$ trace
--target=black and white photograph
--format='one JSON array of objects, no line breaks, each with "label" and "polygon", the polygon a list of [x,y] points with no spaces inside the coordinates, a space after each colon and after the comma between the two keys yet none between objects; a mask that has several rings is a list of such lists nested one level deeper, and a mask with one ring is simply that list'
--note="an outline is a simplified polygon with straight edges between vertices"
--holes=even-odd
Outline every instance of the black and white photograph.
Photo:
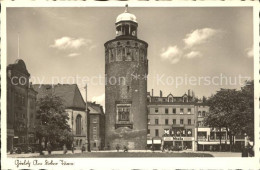
[{"label": "black and white photograph", "polygon": [[[14,3],[5,3],[2,7],[1,35],[2,39],[1,62],[1,152],[6,164],[2,163],[5,168],[29,169],[50,168],[94,168],[83,164],[94,160],[96,165],[105,168],[105,162],[101,166],[103,158],[111,160],[109,167],[120,169],[116,163],[119,159],[124,158],[120,164],[137,157],[136,161],[146,159],[147,168],[153,165],[159,166],[160,162],[167,167],[174,168],[182,166],[192,167],[187,159],[202,165],[208,160],[204,168],[232,167],[237,168],[243,167],[256,168],[259,161],[259,89],[259,4],[253,2],[235,5],[222,4],[216,5],[179,5],[167,3],[141,3],[124,1],[119,3],[102,3],[86,2],[76,6],[60,3],[44,5],[14,5]],[[216,164],[210,165],[210,161]]]}]

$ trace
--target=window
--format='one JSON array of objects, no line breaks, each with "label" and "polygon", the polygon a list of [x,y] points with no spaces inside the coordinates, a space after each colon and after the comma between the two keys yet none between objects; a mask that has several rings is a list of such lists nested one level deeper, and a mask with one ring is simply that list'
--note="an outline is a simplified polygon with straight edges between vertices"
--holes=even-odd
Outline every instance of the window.
[{"label": "window", "polygon": [[165,125],[168,125],[168,119],[165,119]]},{"label": "window", "polygon": [[188,119],[188,125],[191,125],[191,119]]},{"label": "window", "polygon": [[198,117],[201,117],[201,111],[198,112]]},{"label": "window", "polygon": [[148,129],[147,132],[148,135],[150,135],[150,129]]},{"label": "window", "polygon": [[190,137],[192,136],[192,129],[187,129],[187,136]]},{"label": "window", "polygon": [[191,110],[192,109],[188,108],[188,114],[191,114]]},{"label": "window", "polygon": [[81,127],[82,129],[81,124],[81,117],[82,119],[81,115],[77,115],[76,120],[76,134],[81,134]]},{"label": "window", "polygon": [[184,120],[182,119],[180,119],[180,124],[183,124],[184,122]]},{"label": "window", "polygon": [[204,110],[202,113],[202,117],[205,117],[206,114]]},{"label": "window", "polygon": [[165,114],[168,114],[168,108],[165,108]]},{"label": "window", "polygon": [[176,125],[176,119],[171,120],[173,121],[173,125]]},{"label": "window", "polygon": [[198,121],[198,127],[201,127],[201,121]]},{"label": "window", "polygon": [[180,114],[183,114],[184,109],[182,107],[180,110]]},{"label": "window", "polygon": [[157,119],[155,119],[155,124],[158,125],[159,124],[159,120]]},{"label": "window", "polygon": [[158,108],[155,108],[155,113],[158,113]]},{"label": "window", "polygon": [[173,108],[173,109],[172,113],[175,114],[176,114],[176,108]]},{"label": "window", "polygon": [[171,96],[169,99],[169,102],[172,102],[173,101]]},{"label": "window", "polygon": [[157,129],[155,129],[155,136],[159,136],[159,130]]},{"label": "window", "polygon": [[150,119],[148,119],[147,123],[150,124]]},{"label": "window", "polygon": [[93,134],[96,134],[97,131],[97,127],[93,127]]},{"label": "window", "polygon": [[93,118],[93,123],[97,123],[97,119],[95,118]]},{"label": "window", "polygon": [[118,109],[118,117],[119,121],[129,121],[130,107],[131,106],[119,106]]}]

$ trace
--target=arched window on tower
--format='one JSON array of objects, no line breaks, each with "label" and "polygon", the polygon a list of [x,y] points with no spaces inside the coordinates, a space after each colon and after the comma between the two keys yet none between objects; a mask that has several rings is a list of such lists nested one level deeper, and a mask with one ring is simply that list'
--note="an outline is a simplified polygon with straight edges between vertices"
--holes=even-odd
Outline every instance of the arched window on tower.
[{"label": "arched window on tower", "polygon": [[76,133],[77,135],[81,134],[81,129],[82,127],[81,122],[82,116],[81,115],[77,115],[76,120]]}]

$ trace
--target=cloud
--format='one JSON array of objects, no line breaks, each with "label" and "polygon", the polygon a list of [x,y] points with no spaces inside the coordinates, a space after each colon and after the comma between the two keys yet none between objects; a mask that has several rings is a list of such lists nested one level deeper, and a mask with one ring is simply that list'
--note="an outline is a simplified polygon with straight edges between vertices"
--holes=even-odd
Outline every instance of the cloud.
[{"label": "cloud", "polygon": [[244,51],[246,51],[246,54],[248,58],[252,58],[254,56],[253,47],[249,47],[251,48],[248,48]]},{"label": "cloud", "polygon": [[185,57],[190,59],[199,57],[203,57],[202,56],[201,52],[197,51],[193,51],[189,52],[189,53],[185,55]]},{"label": "cloud", "polygon": [[162,59],[170,61],[173,65],[174,64],[180,61],[182,53],[182,51],[176,46],[169,46],[166,50],[165,47],[162,51],[162,53],[160,55]]},{"label": "cloud", "polygon": [[96,96],[92,97],[92,100],[93,102],[96,101],[96,103],[103,104],[105,100],[105,93],[101,94],[100,96]]},{"label": "cloud", "polygon": [[92,45],[89,47],[89,51],[91,51],[97,47],[96,45]]},{"label": "cloud", "polygon": [[187,48],[197,45],[205,43],[207,41],[218,33],[218,31],[214,29],[208,28],[204,28],[202,29],[197,29],[194,31],[186,35],[186,39],[185,37],[183,40]]},{"label": "cloud", "polygon": [[93,42],[91,40],[82,38],[74,38],[63,36],[65,37],[62,37],[58,39],[54,40],[54,44],[50,45],[50,47],[60,49],[58,50],[73,49],[77,49],[83,46],[89,45]]},{"label": "cloud", "polygon": [[71,53],[66,57],[73,58],[80,55],[80,53]]}]

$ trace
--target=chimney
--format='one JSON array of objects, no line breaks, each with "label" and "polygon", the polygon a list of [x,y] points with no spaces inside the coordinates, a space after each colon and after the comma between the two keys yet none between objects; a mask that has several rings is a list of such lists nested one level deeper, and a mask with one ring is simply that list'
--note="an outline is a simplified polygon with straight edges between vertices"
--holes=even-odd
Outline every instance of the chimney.
[{"label": "chimney", "polygon": [[191,97],[190,90],[189,88],[188,92],[188,96]]},{"label": "chimney", "polygon": [[152,90],[152,98],[153,96],[153,88]]},{"label": "chimney", "polygon": [[160,97],[162,97],[162,91],[160,89]]}]

